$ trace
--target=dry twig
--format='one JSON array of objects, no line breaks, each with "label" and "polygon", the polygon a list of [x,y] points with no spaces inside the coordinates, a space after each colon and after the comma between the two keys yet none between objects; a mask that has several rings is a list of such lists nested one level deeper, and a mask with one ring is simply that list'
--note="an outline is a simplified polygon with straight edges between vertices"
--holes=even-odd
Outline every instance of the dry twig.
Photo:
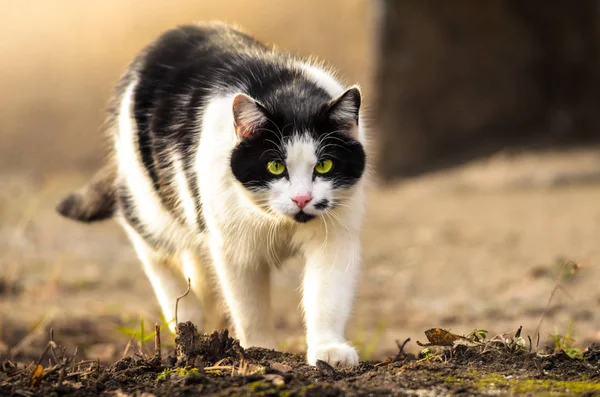
[{"label": "dry twig", "polygon": [[179,297],[176,299],[175,310],[175,326],[177,327],[178,323],[179,325],[178,318],[178,306],[180,299],[184,298],[185,297],[189,294],[191,287],[191,280],[192,279],[188,278],[188,285],[187,289],[184,294]]},{"label": "dry twig", "polygon": [[154,349],[155,357],[156,359],[160,360],[162,359],[161,348],[161,344],[160,327],[157,322],[156,324],[155,322],[155,335],[154,339],[155,345]]}]

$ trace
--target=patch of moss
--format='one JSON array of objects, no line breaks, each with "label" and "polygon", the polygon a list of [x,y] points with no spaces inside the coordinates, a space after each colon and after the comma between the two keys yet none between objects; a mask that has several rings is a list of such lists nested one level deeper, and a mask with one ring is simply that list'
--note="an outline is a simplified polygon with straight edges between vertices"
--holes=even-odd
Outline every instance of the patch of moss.
[{"label": "patch of moss", "polygon": [[234,396],[263,397],[280,396],[279,388],[266,381],[260,380],[259,381],[255,381],[238,388],[228,389],[220,393],[219,395],[224,397],[227,396]]},{"label": "patch of moss", "polygon": [[197,368],[176,368],[175,371],[175,373],[181,376],[199,375],[200,374]]},{"label": "patch of moss", "polygon": [[317,384],[308,384],[295,389],[290,391],[285,391],[280,394],[281,397],[290,397],[294,396],[303,397],[309,396],[328,395],[332,394],[332,391],[337,390],[334,386],[328,383],[324,382]]},{"label": "patch of moss", "polygon": [[258,391],[262,389],[269,388],[270,386],[271,385],[266,382],[261,380],[257,381],[255,381],[248,384],[247,387],[249,391],[254,392]]},{"label": "patch of moss", "polygon": [[175,374],[181,376],[189,376],[198,375],[200,374],[197,368],[177,368],[173,369],[166,369],[160,373],[157,377],[157,381],[162,382],[160,381],[165,381],[169,379],[171,375]]},{"label": "patch of moss", "polygon": [[304,386],[299,389],[296,390],[296,394],[295,395],[302,397],[304,397],[314,391],[321,388],[327,385],[322,385],[311,384]]},{"label": "patch of moss", "polygon": [[584,380],[574,381],[542,380],[530,379],[524,379],[513,383],[513,390],[521,392],[536,391],[552,393],[552,395],[558,395],[555,393],[563,393],[559,395],[567,395],[571,396],[575,394],[580,394],[594,391],[596,392],[600,392],[600,384]]},{"label": "patch of moss", "polygon": [[589,380],[586,376],[578,380],[568,381],[564,381],[549,379],[542,380],[536,379],[523,379],[507,378],[502,375],[497,373],[483,374],[479,374],[475,371],[470,371],[463,377],[447,376],[443,378],[445,383],[454,384],[463,384],[470,385],[480,391],[485,391],[497,388],[510,389],[511,392],[523,393],[534,392],[536,396],[573,396],[587,394],[590,392],[600,392],[600,384]]}]

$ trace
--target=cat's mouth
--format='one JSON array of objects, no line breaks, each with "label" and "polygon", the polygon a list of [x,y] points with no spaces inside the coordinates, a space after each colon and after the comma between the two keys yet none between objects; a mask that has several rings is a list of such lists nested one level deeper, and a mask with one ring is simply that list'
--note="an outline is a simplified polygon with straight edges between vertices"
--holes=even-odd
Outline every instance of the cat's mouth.
[{"label": "cat's mouth", "polygon": [[308,214],[303,211],[300,211],[294,215],[294,220],[300,223],[305,223],[315,218],[315,215]]}]

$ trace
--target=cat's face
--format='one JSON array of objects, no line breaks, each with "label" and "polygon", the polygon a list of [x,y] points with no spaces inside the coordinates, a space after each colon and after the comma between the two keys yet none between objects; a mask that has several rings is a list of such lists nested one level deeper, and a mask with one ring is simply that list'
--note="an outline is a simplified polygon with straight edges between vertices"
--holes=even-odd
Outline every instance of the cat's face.
[{"label": "cat's face", "polygon": [[355,136],[358,132],[358,114],[360,103],[360,92],[353,87],[336,100],[323,104],[322,108],[307,121],[294,123],[268,111],[247,96],[238,96],[234,102],[236,126],[240,140],[231,157],[231,168],[234,175],[245,188],[255,204],[266,212],[282,215],[303,223],[324,215],[334,207],[344,205],[350,188],[361,178],[365,167],[365,151]]}]

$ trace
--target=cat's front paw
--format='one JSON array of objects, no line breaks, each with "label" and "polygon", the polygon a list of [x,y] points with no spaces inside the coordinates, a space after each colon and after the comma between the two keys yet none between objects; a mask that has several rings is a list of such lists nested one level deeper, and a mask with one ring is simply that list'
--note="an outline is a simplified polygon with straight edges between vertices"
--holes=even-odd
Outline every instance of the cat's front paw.
[{"label": "cat's front paw", "polygon": [[308,363],[311,365],[316,365],[317,360],[322,360],[333,366],[354,366],[358,365],[359,360],[357,351],[352,347],[346,343],[333,342],[317,346],[314,348],[309,348],[307,354]]}]

